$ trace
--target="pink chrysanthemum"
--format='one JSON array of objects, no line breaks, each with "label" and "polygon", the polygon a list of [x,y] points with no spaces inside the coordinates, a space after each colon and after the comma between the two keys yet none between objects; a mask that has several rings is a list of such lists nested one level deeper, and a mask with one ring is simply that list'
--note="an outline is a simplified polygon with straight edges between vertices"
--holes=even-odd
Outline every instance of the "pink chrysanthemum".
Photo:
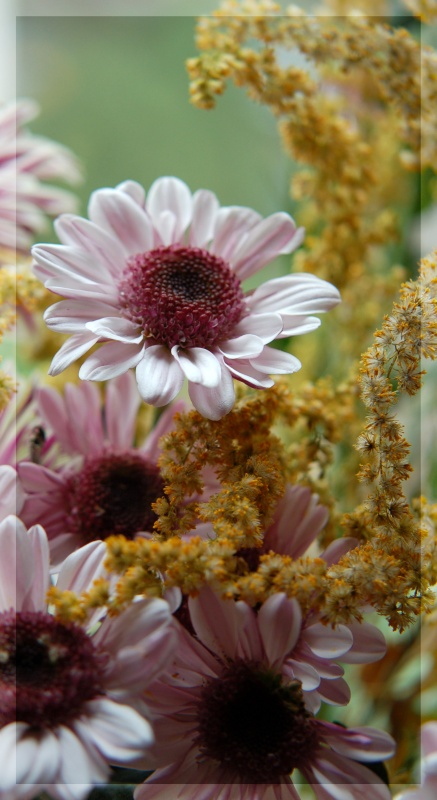
[{"label": "pink chrysanthemum", "polygon": [[[26,494],[26,499],[20,515],[27,525],[39,523],[44,526],[49,539],[52,562],[58,564],[70,553],[85,543],[120,533],[131,539],[138,533],[150,532],[156,517],[150,505],[163,495],[164,484],[157,464],[159,453],[158,439],[171,429],[174,413],[183,407],[182,402],[166,410],[141,447],[134,447],[135,428],[139,399],[133,375],[128,372],[107,384],[105,405],[102,411],[100,395],[95,384],[66,385],[64,397],[54,389],[45,387],[37,390],[37,405],[41,418],[49,433],[51,464],[20,461],[16,467]],[[55,445],[61,448],[59,463],[52,458]]]},{"label": "pink chrysanthemum", "polygon": [[196,599],[189,599],[189,610],[196,637],[182,629],[175,658],[168,671],[150,687],[150,700],[155,719],[156,744],[152,749],[155,774],[135,791],[135,800],[151,800],[172,797],[187,800],[298,800],[290,778],[295,769],[299,769],[320,799],[390,800],[389,789],[364,762],[370,764],[393,754],[394,745],[390,736],[370,728],[347,729],[315,718],[308,700],[321,676],[332,669],[332,659],[339,652],[345,652],[350,644],[340,645],[341,632],[315,625],[305,626],[297,601],[282,594],[272,595],[256,613],[245,602],[222,601],[208,588],[204,588]]},{"label": "pink chrysanthemum", "polygon": [[[60,180],[65,183],[76,184],[81,178],[81,171],[75,158],[69,150],[61,145],[42,137],[33,135],[24,126],[38,114],[38,106],[30,101],[20,101],[6,106],[0,109],[0,265],[2,262],[1,249],[27,252],[36,234],[43,232],[46,228],[47,216],[56,216],[64,212],[75,211],[77,204],[76,198],[69,192],[41,181]],[[5,258],[4,262],[9,264],[9,259]]]},{"label": "pink chrysanthemum", "polygon": [[[152,744],[153,736],[142,694],[147,685],[156,678],[170,660],[178,637],[166,602],[158,599],[141,599],[116,618],[105,617],[93,635],[88,635],[84,626],[70,622],[65,623],[48,613],[45,597],[49,584],[49,551],[45,531],[38,525],[27,531],[19,519],[10,516],[0,524],[0,796],[4,800],[29,800],[44,790],[60,800],[81,800],[93,784],[107,781],[110,771],[109,764],[129,763]],[[58,588],[80,593],[90,586],[94,578],[102,574],[105,546],[95,541],[73,554],[65,562],[58,578]]]},{"label": "pink chrysanthemum", "polygon": [[326,311],[339,303],[339,292],[330,284],[310,274],[296,274],[268,281],[252,292],[244,293],[241,283],[281,253],[291,253],[303,240],[303,229],[297,229],[289,214],[277,213],[265,219],[251,209],[240,207],[220,208],[215,195],[202,189],[193,195],[184,182],[168,176],[155,181],[146,198],[143,187],[132,181],[94,192],[89,203],[89,220],[67,215],[60,218],[55,225],[61,245],[39,245],[34,248],[35,273],[50,290],[67,298],[46,310],[45,319],[49,328],[72,335],[56,354],[49,371],[55,376],[98,342],[107,341],[81,365],[79,376],[86,380],[105,380],[135,367],[139,392],[146,402],[160,407],[172,401],[188,378],[190,398],[198,411],[207,418],[219,419],[234,406],[233,377],[259,389],[274,385],[268,374],[292,373],[301,367],[295,356],[266,346],[273,340],[314,330],[321,322],[310,314]]}]

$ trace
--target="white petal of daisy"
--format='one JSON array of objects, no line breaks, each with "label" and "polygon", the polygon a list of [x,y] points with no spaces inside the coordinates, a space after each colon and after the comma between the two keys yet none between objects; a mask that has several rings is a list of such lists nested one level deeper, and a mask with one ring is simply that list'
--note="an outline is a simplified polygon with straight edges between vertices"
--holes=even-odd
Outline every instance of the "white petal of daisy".
[{"label": "white petal of daisy", "polygon": [[142,398],[148,403],[160,407],[172,401],[183,385],[184,374],[179,364],[164,345],[153,345],[145,348],[144,353],[136,369],[136,377],[139,391]]},{"label": "white petal of daisy", "polygon": [[263,604],[258,614],[258,622],[264,648],[271,667],[275,667],[281,664],[285,657],[295,646],[298,640],[302,624],[302,614],[298,602],[294,599],[290,599],[284,594],[280,593],[272,596]]},{"label": "white petal of daisy", "polygon": [[23,597],[21,601],[21,611],[39,611],[45,608],[45,603],[47,590],[50,583],[49,570],[49,562],[50,558],[48,540],[45,532],[41,525],[35,525],[29,528],[28,535],[31,543],[33,558],[33,567],[34,575],[29,589]]},{"label": "white petal of daisy", "polygon": [[169,210],[174,216],[176,221],[174,241],[182,236],[183,233],[190,224],[192,217],[192,195],[187,185],[179,179],[172,177],[164,177],[155,181],[152,185],[147,195],[146,203],[146,207],[153,221],[155,227],[161,235],[161,231],[163,216]]},{"label": "white petal of daisy", "polygon": [[296,273],[291,275],[270,280],[258,287],[246,300],[248,306],[257,313],[263,313],[275,311],[290,314],[301,314],[318,313],[329,310],[340,302],[340,296],[338,290],[331,284],[309,273]]},{"label": "white petal of daisy", "polygon": [[195,408],[200,414],[208,419],[215,420],[219,420],[229,412],[233,406],[235,401],[235,394],[232,377],[230,371],[224,363],[219,366],[221,366],[221,380],[217,387],[209,388],[190,382],[188,389],[190,398]]},{"label": "white petal of daisy", "polygon": [[52,330],[62,333],[79,333],[84,331],[85,324],[97,318],[111,316],[114,312],[114,307],[109,304],[102,301],[84,299],[80,301],[74,300],[66,300],[60,301],[47,308],[44,314],[44,319],[48,327]]},{"label": "white petal of daisy", "polygon": [[151,725],[131,707],[117,703],[107,698],[102,697],[87,703],[85,707],[87,714],[75,720],[72,726],[80,737],[85,743],[90,742],[99,750],[110,763],[124,763],[142,755],[145,748],[151,745],[154,739]]},{"label": "white petal of daisy", "polygon": [[88,211],[90,219],[116,238],[123,247],[126,256],[131,255],[151,249],[154,244],[153,225],[148,215],[126,192],[115,189],[101,189],[91,195]]},{"label": "white petal of daisy", "polygon": [[261,354],[255,358],[249,359],[255,368],[262,373],[273,374],[289,374],[298,371],[301,367],[300,361],[294,356],[288,353],[266,346],[265,346]]},{"label": "white petal of daisy", "polygon": [[86,328],[101,338],[105,338],[126,343],[138,344],[143,340],[142,332],[138,333],[139,329],[137,325],[129,320],[124,319],[120,317],[115,317],[111,316],[91,321],[86,324]]},{"label": "white petal of daisy", "polygon": [[213,388],[217,387],[221,379],[221,369],[219,361],[213,353],[203,348],[195,347],[184,349],[176,345],[171,350],[172,355],[177,361],[189,381],[209,388]]},{"label": "white petal of daisy", "polygon": [[225,362],[230,372],[234,377],[255,388],[269,388],[274,385],[274,381],[258,370],[255,367],[248,359],[238,359],[229,363]]},{"label": "white petal of daisy", "polygon": [[304,237],[304,231],[303,227],[297,230],[293,220],[287,214],[280,212],[260,221],[249,233],[246,239],[241,242],[233,254],[230,263],[234,271],[241,281],[251,276],[281,253],[290,253],[300,245]]},{"label": "white petal of daisy", "polygon": [[263,314],[251,314],[243,318],[235,327],[233,332],[233,336],[239,336],[245,334],[252,334],[257,336],[266,344],[270,342],[274,339],[281,333],[283,326],[283,317],[278,313],[274,312]]},{"label": "white petal of daisy", "polygon": [[162,212],[159,219],[159,228],[157,224],[155,227],[159,235],[161,244],[167,246],[175,243],[179,241],[180,237],[177,225],[177,219],[174,213],[168,210]]},{"label": "white petal of daisy", "polygon": [[189,244],[195,247],[204,247],[213,237],[215,220],[219,209],[219,204],[217,198],[212,192],[205,190],[198,190],[193,197],[193,204],[192,221],[189,234]]},{"label": "white petal of daisy", "polygon": [[98,351],[92,354],[82,365],[79,371],[79,378],[86,380],[106,380],[116,377],[131,368],[136,366],[140,360],[144,349],[142,345],[130,344],[126,344],[123,342],[111,342],[100,347]]},{"label": "white petal of daisy", "polygon": [[105,544],[101,541],[95,541],[85,545],[69,555],[63,563],[58,576],[57,583],[58,590],[64,591],[68,590],[80,594],[84,591],[92,584],[94,580],[102,576],[105,572],[103,564],[107,553]]},{"label": "white petal of daisy", "polygon": [[214,228],[214,234],[210,249],[210,252],[229,262],[237,245],[241,240],[262,218],[259,214],[251,209],[243,207],[233,206],[234,207],[221,208],[217,213]]},{"label": "white petal of daisy", "polygon": [[262,351],[264,347],[264,343],[258,336],[251,334],[245,334],[220,343],[219,350],[225,357],[230,359],[249,358],[259,355]]},{"label": "white petal of daisy", "polygon": [[117,190],[122,191],[129,195],[141,208],[145,208],[145,200],[146,194],[144,189],[138,182],[131,180],[127,180],[117,185],[116,188]]},{"label": "white petal of daisy", "polygon": [[53,225],[60,241],[68,245],[72,245],[87,253],[99,266],[99,271],[104,268],[116,279],[125,266],[126,254],[125,249],[121,246],[115,237],[90,221],[74,215],[62,215]]},{"label": "white petal of daisy", "polygon": [[98,337],[90,332],[76,334],[70,337],[61,347],[52,360],[49,370],[49,374],[53,376],[57,375],[67,368],[72,363],[86,352],[98,341]]}]

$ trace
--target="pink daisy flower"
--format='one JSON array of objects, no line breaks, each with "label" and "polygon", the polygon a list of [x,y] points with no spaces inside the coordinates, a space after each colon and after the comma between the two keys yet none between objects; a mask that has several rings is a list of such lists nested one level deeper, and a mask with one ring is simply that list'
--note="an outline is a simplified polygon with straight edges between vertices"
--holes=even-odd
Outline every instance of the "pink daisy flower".
[{"label": "pink daisy flower", "polygon": [[139,391],[145,402],[162,407],[178,395],[186,376],[193,405],[205,418],[220,419],[234,404],[233,377],[259,389],[274,385],[268,374],[292,373],[301,367],[295,356],[266,346],[273,340],[314,330],[321,322],[311,314],[329,310],[339,302],[339,292],[330,284],[310,274],[296,274],[268,281],[252,292],[244,293],[241,283],[281,253],[290,253],[302,242],[304,231],[296,228],[290,216],[281,212],[264,219],[252,209],[240,207],[220,208],[215,194],[201,189],[193,195],[185,183],[171,176],[153,182],[146,199],[143,188],[131,180],[112,189],[101,189],[90,196],[89,220],[67,215],[57,220],[56,229],[61,245],[41,244],[33,249],[36,276],[52,291],[67,298],[48,308],[45,315],[46,324],[55,331],[72,334],[52,360],[50,372],[55,376],[99,342],[107,341],[87,358],[78,375],[84,380],[105,380],[135,367]]},{"label": "pink daisy flower", "polygon": [[[75,211],[78,200],[69,192],[43,182],[54,180],[75,184],[81,180],[81,171],[77,161],[71,152],[61,145],[42,137],[31,134],[24,126],[38,114],[38,106],[33,102],[25,100],[16,103],[12,103],[0,109],[0,264],[2,263],[1,248],[12,251],[16,249],[27,252],[36,234],[46,230],[47,216],[55,216],[67,211]],[[10,263],[7,257],[3,263]]]},{"label": "pink daisy flower", "polygon": [[105,403],[103,411],[99,392],[94,384],[66,385],[64,397],[54,389],[45,387],[38,390],[36,394],[39,413],[50,434],[52,452],[55,444],[61,447],[61,457],[48,465],[22,460],[16,467],[27,497],[20,514],[27,526],[38,523],[44,526],[49,539],[52,562],[58,564],[70,553],[85,543],[117,534],[132,538],[139,533],[150,532],[156,517],[151,507],[153,502],[163,495],[164,484],[156,462],[160,453],[158,444],[160,437],[170,430],[175,412],[184,406],[180,403],[166,410],[155,427],[140,447],[134,447],[135,424],[140,400],[132,373],[127,373],[107,383]]},{"label": "pink daisy flower", "polygon": [[393,755],[394,743],[390,736],[371,728],[346,729],[339,725],[316,719],[307,698],[315,688],[316,678],[332,665],[332,657],[348,649],[344,632],[315,625],[305,627],[298,603],[282,594],[271,596],[256,613],[247,603],[221,600],[208,588],[204,588],[196,599],[190,598],[189,609],[196,637],[182,629],[175,658],[169,670],[149,688],[156,738],[152,751],[155,774],[135,790],[135,800],[168,799],[171,784],[171,797],[188,800],[299,800],[292,782],[292,773],[297,768],[311,785],[317,798],[341,800],[390,800],[389,789],[367,765]]},{"label": "pink daisy flower", "polygon": [[413,789],[408,789],[395,796],[395,800],[434,800],[437,795],[437,721],[430,721],[422,725],[421,732],[421,746],[422,756],[420,765],[421,773],[421,785]]},{"label": "pink daisy flower", "polygon": [[[92,636],[79,624],[62,622],[48,612],[45,597],[49,584],[49,551],[45,531],[38,525],[27,531],[20,519],[10,516],[0,524],[0,763],[0,799],[5,800],[29,800],[45,789],[54,797],[68,800],[84,798],[93,784],[107,781],[110,773],[109,765],[129,763],[152,744],[153,733],[150,722],[133,707],[147,711],[140,694],[167,664],[176,646],[177,636],[167,603],[158,599],[141,599],[116,618],[105,617]],[[80,593],[89,587],[95,577],[101,575],[106,546],[96,542],[86,546],[66,560],[57,580],[59,588]]]}]

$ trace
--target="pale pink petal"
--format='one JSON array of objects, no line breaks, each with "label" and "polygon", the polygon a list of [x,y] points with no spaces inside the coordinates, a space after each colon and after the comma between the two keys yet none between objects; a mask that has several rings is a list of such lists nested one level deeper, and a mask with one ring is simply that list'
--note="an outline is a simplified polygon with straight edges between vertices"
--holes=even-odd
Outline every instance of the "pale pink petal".
[{"label": "pale pink petal", "polygon": [[330,543],[326,549],[321,553],[320,557],[324,559],[329,566],[335,564],[347,553],[359,545],[358,539],[351,537],[343,537]]},{"label": "pale pink petal", "polygon": [[153,221],[153,224],[160,234],[163,217],[168,210],[174,215],[175,221],[175,229],[172,240],[174,242],[181,238],[182,235],[191,222],[192,216],[192,198],[191,193],[187,185],[179,179],[172,177],[164,177],[155,181],[150,188],[147,196],[146,207]]},{"label": "pale pink petal", "polygon": [[318,313],[329,310],[340,302],[340,296],[338,290],[331,284],[309,273],[295,273],[290,275],[270,280],[264,283],[253,292],[246,300],[247,305],[256,313],[262,313],[278,311],[285,314],[306,316],[312,313]]},{"label": "pale pink petal", "polygon": [[315,759],[311,766],[311,769],[303,770],[304,775],[311,784],[316,796],[321,800],[368,800],[391,800],[391,792],[387,785],[380,780],[374,772],[352,760],[346,759],[328,750],[323,750]]},{"label": "pale pink petal", "polygon": [[262,353],[255,357],[249,359],[257,371],[264,373],[269,374],[289,374],[298,371],[301,367],[300,361],[294,356],[290,354],[270,347],[266,345],[263,349]]},{"label": "pale pink petal", "polygon": [[86,352],[98,341],[98,337],[94,336],[91,332],[86,332],[73,335],[63,344],[52,360],[49,370],[50,375],[55,376],[59,374],[63,371]]},{"label": "pale pink petal", "polygon": [[270,342],[278,336],[282,332],[283,322],[280,314],[273,312],[264,314],[250,314],[242,319],[233,329],[233,336],[240,336],[244,334],[252,334],[260,338],[266,344]]},{"label": "pale pink petal", "polygon": [[320,623],[316,623],[304,629],[302,633],[302,639],[310,648],[313,653],[319,657],[334,659],[344,655],[351,647],[353,643],[353,636],[349,628],[344,625],[339,625],[334,628]]},{"label": "pale pink petal", "polygon": [[221,380],[218,386],[214,388],[209,388],[195,384],[190,382],[188,389],[190,398],[194,406],[199,413],[206,418],[213,420],[221,419],[225,415],[232,409],[235,401],[235,395],[232,377],[230,371],[225,363],[221,363]]},{"label": "pale pink petal", "polygon": [[155,406],[162,406],[172,401],[182,387],[184,376],[183,371],[168,349],[163,345],[153,345],[146,348],[136,368],[136,376],[139,392],[144,401]]},{"label": "pale pink petal", "polygon": [[0,521],[11,514],[19,514],[23,506],[25,497],[24,491],[15,469],[9,465],[2,465],[0,468]]},{"label": "pale pink petal", "polygon": [[79,333],[84,331],[86,323],[94,320],[100,317],[109,316],[114,313],[114,306],[102,301],[83,299],[79,301],[70,299],[61,301],[52,305],[45,311],[44,318],[47,325],[51,329],[61,333]]},{"label": "pale pink petal", "polygon": [[[16,769],[15,779],[17,784],[31,784],[50,783],[56,776],[60,760],[60,748],[56,735],[48,729],[42,729],[38,736],[32,735],[27,725],[22,728],[17,724],[16,752],[13,764]],[[2,763],[4,754],[2,752]]]},{"label": "pale pink petal", "polygon": [[225,361],[226,366],[231,374],[237,379],[247,384],[256,388],[269,388],[274,385],[274,381],[263,373],[256,369],[248,359],[239,359],[238,360],[234,360],[229,363]]},{"label": "pale pink petal", "polygon": [[219,350],[226,358],[231,359],[250,358],[258,356],[262,351],[264,347],[264,343],[257,335],[249,334],[243,334],[243,335],[230,339],[222,341],[220,344]]},{"label": "pale pink petal", "polygon": [[117,652],[124,648],[138,647],[145,650],[150,649],[145,640],[163,628],[168,629],[170,638],[172,638],[173,620],[168,603],[159,598],[143,598],[136,601],[118,616],[114,618],[107,618],[92,640],[112,653],[113,657],[117,658]]},{"label": "pale pink petal", "polygon": [[323,729],[323,737],[337,753],[359,761],[371,762],[385,759],[390,757],[394,754],[396,747],[395,742],[389,734],[372,727],[364,727],[344,728],[330,723],[322,722],[320,724]]},{"label": "pale pink petal", "polygon": [[302,623],[302,616],[299,604],[294,598],[290,599],[284,593],[278,593],[273,595],[264,602],[258,613],[258,623],[266,655],[270,665],[274,668],[279,667],[287,656],[293,649],[298,641]]},{"label": "pale pink petal", "polygon": [[301,556],[307,549],[318,535],[326,523],[329,515],[328,508],[317,503],[318,497],[312,494],[309,488],[302,486],[293,486],[288,483],[283,497],[278,503],[273,522],[265,534],[264,543],[265,549],[293,557],[295,559]]},{"label": "pale pink petal", "polygon": [[23,482],[24,486],[27,491],[32,493],[41,492],[56,492],[62,489],[64,485],[64,480],[62,476],[41,465],[30,462],[20,461],[17,466],[17,470],[20,478]]},{"label": "pale pink petal", "polygon": [[154,243],[153,226],[148,214],[137,203],[130,195],[117,189],[101,189],[91,195],[88,211],[90,220],[115,237],[124,250],[126,256],[145,252],[153,248]]},{"label": "pale pink petal", "polygon": [[101,541],[95,541],[85,545],[69,555],[62,564],[57,581],[57,588],[63,591],[71,591],[79,594],[90,589],[94,580],[105,576],[106,572],[103,565],[107,554],[106,545]]},{"label": "pale pink petal", "polygon": [[421,744],[422,754],[425,758],[437,752],[437,721],[429,721],[431,722],[424,723],[421,728]]},{"label": "pale pink petal", "polygon": [[65,280],[75,281],[78,285],[89,286],[104,284],[108,284],[108,293],[113,292],[113,279],[105,264],[99,263],[87,252],[70,245],[43,244],[45,245],[35,245],[32,249],[32,254],[38,265],[33,269],[40,279]]},{"label": "pale pink petal", "polygon": [[116,377],[131,368],[136,366],[142,357],[144,350],[142,345],[112,342],[107,344],[104,344],[83,363],[79,371],[79,377],[84,380],[106,380]]},{"label": "pale pink petal", "polygon": [[355,622],[349,624],[348,627],[353,636],[353,645],[349,651],[342,657],[342,662],[346,663],[355,664],[371,663],[377,661],[385,655],[387,648],[385,638],[382,632],[375,626],[365,622]]},{"label": "pale pink petal", "polygon": [[71,384],[66,384],[64,391],[64,401],[68,419],[67,426],[69,433],[69,439],[73,447],[73,452],[81,453],[86,456],[99,455],[104,450],[105,442],[102,420],[100,395],[96,385],[88,383],[82,383],[78,386]]},{"label": "pale pink petal", "polygon": [[187,410],[187,406],[185,402],[181,400],[172,404],[169,408],[165,409],[159,418],[158,422],[154,426],[152,430],[148,435],[144,443],[140,449],[146,455],[153,461],[156,462],[161,452],[159,445],[160,438],[171,431],[174,426],[174,418],[177,413],[182,413]]},{"label": "pale pink petal", "polygon": [[86,746],[88,742],[97,748],[110,763],[123,763],[141,755],[144,749],[153,742],[153,733],[150,724],[132,708],[117,703],[107,698],[102,697],[87,703],[85,707],[88,716],[74,719],[73,728]]},{"label": "pale pink petal", "polygon": [[211,252],[229,263],[236,248],[241,240],[262,218],[258,213],[249,208],[233,206],[219,209],[216,216],[213,240],[210,247]]},{"label": "pale pink petal", "polygon": [[125,450],[132,445],[134,439],[136,419],[140,400],[135,378],[132,372],[126,372],[108,383],[106,388],[105,419],[108,438],[111,445],[116,449]]},{"label": "pale pink petal", "polygon": [[281,253],[290,253],[302,243],[304,236],[304,228],[296,229],[294,222],[288,214],[279,212],[264,219],[254,226],[247,236],[235,250],[230,261],[232,268],[240,280],[245,280],[275,258]]},{"label": "pale pink petal", "polygon": [[119,317],[111,316],[86,323],[86,328],[91,331],[99,337],[126,343],[140,343],[142,340],[142,334],[137,325],[129,320]]},{"label": "pale pink petal", "polygon": [[26,594],[21,601],[21,611],[40,611],[46,608],[46,594],[50,584],[49,569],[49,563],[50,559],[49,550],[49,546],[46,533],[42,526],[38,524],[29,528],[28,535],[31,544],[33,557],[33,579]]},{"label": "pale pink petal", "polygon": [[317,671],[309,664],[297,661],[292,658],[288,657],[282,668],[282,674],[290,679],[296,679],[301,681],[303,691],[308,692],[318,688],[320,684],[320,677]]},{"label": "pale pink petal", "polygon": [[72,215],[63,215],[55,221],[54,226],[60,241],[68,245],[72,245],[84,251],[94,259],[97,264],[102,264],[114,278],[118,278],[125,267],[126,259],[125,251],[114,236],[88,220]]},{"label": "pale pink petal", "polygon": [[184,349],[176,344],[171,350],[172,355],[177,361],[188,380],[194,383],[199,384],[208,388],[213,388],[217,387],[221,379],[221,368],[220,363],[214,354],[204,348],[198,347],[192,347]]},{"label": "pale pink petal", "polygon": [[110,773],[109,766],[89,741],[85,745],[72,729],[61,725],[56,730],[60,751],[60,764],[57,779],[67,784],[74,784],[80,779],[81,783],[90,786],[96,783],[106,783]]},{"label": "pale pink petal", "polygon": [[301,335],[317,329],[321,325],[321,321],[318,317],[298,315],[288,314],[281,312],[281,316],[283,325],[283,329],[277,338],[285,338],[294,335]]},{"label": "pale pink petal", "polygon": [[212,192],[205,190],[198,190],[193,197],[193,202],[192,219],[189,236],[189,244],[194,247],[203,247],[213,238],[215,218],[219,209],[219,204],[217,198]]},{"label": "pale pink petal", "polygon": [[351,689],[343,678],[337,678],[333,680],[329,680],[322,678],[318,688],[317,693],[324,702],[331,705],[344,705],[348,704],[351,698]]},{"label": "pale pink petal", "polygon": [[122,191],[129,195],[141,208],[145,208],[145,200],[146,194],[144,188],[140,184],[135,181],[131,180],[127,180],[117,185],[116,188],[118,191]]},{"label": "pale pink petal", "polygon": [[222,600],[210,587],[203,587],[196,598],[189,598],[188,602],[192,624],[201,642],[213,652],[232,658],[236,657],[240,632],[244,628],[246,612],[254,613],[245,604],[240,606],[231,600]]}]

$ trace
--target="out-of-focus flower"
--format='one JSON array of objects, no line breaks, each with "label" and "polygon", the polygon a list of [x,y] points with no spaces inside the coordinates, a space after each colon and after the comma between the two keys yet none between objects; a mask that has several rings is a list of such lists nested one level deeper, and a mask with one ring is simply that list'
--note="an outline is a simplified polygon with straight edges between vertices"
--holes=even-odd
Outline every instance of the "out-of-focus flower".
[{"label": "out-of-focus flower", "polygon": [[292,373],[301,367],[295,356],[266,346],[273,340],[314,330],[321,320],[309,315],[329,310],[339,302],[339,292],[330,284],[310,274],[295,274],[268,281],[252,292],[244,293],[241,283],[281,253],[290,253],[303,241],[303,229],[297,229],[290,215],[280,212],[265,219],[251,209],[233,206],[220,209],[216,195],[203,189],[192,195],[185,183],[169,176],[155,181],[146,198],[143,188],[131,180],[112,189],[101,189],[92,195],[88,211],[90,221],[66,214],[54,223],[61,245],[42,244],[34,247],[35,273],[49,290],[68,298],[50,307],[45,314],[46,324],[55,331],[72,334],[52,360],[51,374],[57,374],[99,342],[107,341],[81,365],[79,376],[86,380],[105,380],[135,367],[138,388],[145,402],[163,407],[177,395],[187,377],[190,397],[197,410],[208,419],[219,419],[234,406],[233,377],[259,389],[274,385],[270,374]]},{"label": "out-of-focus flower", "polygon": [[395,796],[395,800],[434,800],[437,795],[437,721],[431,721],[422,725],[421,732],[421,746],[422,756],[420,764],[421,778],[421,785],[414,789],[404,791]]},{"label": "out-of-focus flower", "polygon": [[184,407],[181,402],[166,410],[155,427],[140,447],[134,447],[135,424],[140,400],[132,373],[126,373],[107,384],[104,409],[102,409],[99,391],[93,383],[66,385],[64,397],[55,389],[44,387],[37,391],[37,405],[41,418],[49,433],[52,446],[59,445],[62,450],[57,464],[50,455],[51,465],[20,460],[17,469],[27,497],[20,515],[27,525],[42,524],[48,535],[52,560],[58,564],[71,552],[87,542],[118,534],[132,538],[138,533],[150,532],[156,517],[151,507],[152,503],[162,496],[164,486],[157,463],[159,452],[158,439],[171,429],[174,413]]},{"label": "out-of-focus flower", "polygon": [[[0,799],[29,800],[44,790],[62,800],[85,797],[93,784],[107,781],[110,772],[109,765],[130,762],[153,743],[153,730],[144,715],[146,707],[141,697],[143,691],[167,664],[176,646],[177,636],[167,603],[159,599],[139,599],[117,618],[105,617],[93,635],[89,635],[84,626],[71,622],[64,622],[48,613],[45,597],[49,584],[49,548],[44,530],[39,524],[28,531],[17,517],[9,516],[0,525],[0,758],[2,766],[0,777]],[[105,545],[95,541],[71,555],[65,562],[58,578],[57,588],[79,593],[89,588],[94,578],[102,575]]]},{"label": "out-of-focus flower", "polygon": [[204,800],[237,800],[244,797],[253,800],[284,800],[298,797],[290,776],[296,768],[306,777],[319,800],[350,798],[390,800],[389,788],[366,765],[393,755],[394,743],[390,736],[371,728],[348,729],[314,718],[310,697],[323,676],[334,668],[333,658],[347,651],[351,643],[350,634],[341,626],[335,631],[316,624],[305,626],[298,603],[282,594],[272,595],[256,613],[246,603],[220,600],[209,588],[204,588],[196,599],[189,599],[189,610],[195,637],[182,629],[178,649],[170,669],[150,687],[151,705],[155,721],[156,744],[151,750],[156,773],[134,792],[136,800],[168,797],[169,783],[174,795],[184,800],[200,796]]},{"label": "out-of-focus flower", "polygon": [[[81,170],[75,157],[66,147],[43,137],[34,135],[26,128],[26,124],[38,114],[38,106],[32,101],[25,100],[9,104],[0,109],[0,264],[11,262],[6,253],[17,250],[26,253],[29,249],[36,235],[46,230],[47,216],[54,217],[61,213],[76,211],[77,201],[73,194],[58,187],[45,183],[53,180],[76,185],[81,179]],[[5,250],[5,258],[1,256]]]}]

